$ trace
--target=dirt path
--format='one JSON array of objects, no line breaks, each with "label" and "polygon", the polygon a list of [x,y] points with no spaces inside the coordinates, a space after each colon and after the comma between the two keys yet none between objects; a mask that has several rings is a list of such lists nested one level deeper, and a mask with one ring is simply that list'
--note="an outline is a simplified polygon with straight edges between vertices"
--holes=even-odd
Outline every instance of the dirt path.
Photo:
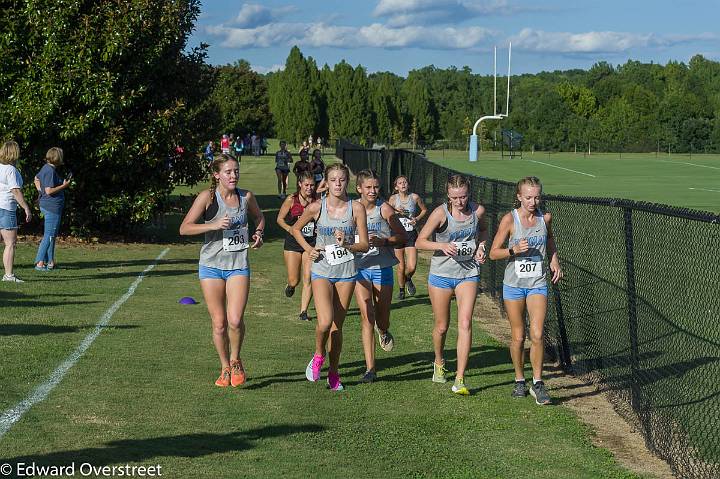
[{"label": "dirt path", "polygon": [[[642,435],[617,414],[603,392],[594,385],[583,381],[579,378],[567,375],[557,366],[545,365],[546,382],[554,398],[575,412],[583,422],[591,427],[593,431],[592,442],[597,446],[611,451],[616,460],[628,469],[644,476],[670,479],[674,477],[668,464],[650,452],[646,447]],[[509,344],[510,338],[509,324],[504,314],[491,298],[484,295],[479,295],[475,311],[475,319],[480,326],[493,337],[504,344]]]}]

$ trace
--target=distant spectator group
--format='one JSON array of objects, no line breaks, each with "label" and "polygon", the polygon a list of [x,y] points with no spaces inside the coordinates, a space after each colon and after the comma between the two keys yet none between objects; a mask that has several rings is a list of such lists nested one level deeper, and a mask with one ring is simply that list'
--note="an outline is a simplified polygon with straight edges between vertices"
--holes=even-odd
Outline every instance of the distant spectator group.
[{"label": "distant spectator group", "polygon": [[[221,139],[219,140],[220,152],[224,154],[233,156],[239,160],[242,155],[249,155],[258,156],[267,154],[268,144],[267,138],[259,134],[253,132],[244,134],[244,136],[231,133],[222,135]],[[212,162],[214,156],[217,152],[215,140],[209,140],[203,151],[204,157],[208,163]]]}]

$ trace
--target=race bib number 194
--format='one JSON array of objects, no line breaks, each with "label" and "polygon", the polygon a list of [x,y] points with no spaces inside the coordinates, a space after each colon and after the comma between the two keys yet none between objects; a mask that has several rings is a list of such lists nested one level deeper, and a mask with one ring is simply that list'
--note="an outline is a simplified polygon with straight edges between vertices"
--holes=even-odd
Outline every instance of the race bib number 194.
[{"label": "race bib number 194", "polygon": [[347,249],[343,247],[335,244],[325,246],[325,253],[328,263],[333,266],[343,264],[350,261],[354,260],[354,257],[351,252]]}]

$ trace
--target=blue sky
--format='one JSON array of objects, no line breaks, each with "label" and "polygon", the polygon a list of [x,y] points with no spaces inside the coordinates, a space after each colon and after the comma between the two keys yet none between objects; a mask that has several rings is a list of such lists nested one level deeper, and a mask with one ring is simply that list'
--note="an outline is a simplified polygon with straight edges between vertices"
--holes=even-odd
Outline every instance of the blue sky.
[{"label": "blue sky", "polygon": [[282,68],[292,45],[298,45],[303,53],[313,57],[320,67],[326,63],[332,66],[343,59],[354,65],[361,64],[370,72],[389,71],[405,76],[409,70],[432,64],[440,68],[469,66],[475,73],[492,73],[492,46],[498,45],[498,70],[506,69],[505,48],[510,40],[513,44],[513,74],[576,68],[586,69],[601,60],[617,65],[630,59],[664,64],[670,60],[687,62],[695,53],[720,62],[720,0],[606,0],[602,1],[458,0],[274,0],[259,2],[204,0],[197,28],[190,41],[191,47],[203,42],[209,44],[209,63],[219,65],[245,58],[259,73]]}]

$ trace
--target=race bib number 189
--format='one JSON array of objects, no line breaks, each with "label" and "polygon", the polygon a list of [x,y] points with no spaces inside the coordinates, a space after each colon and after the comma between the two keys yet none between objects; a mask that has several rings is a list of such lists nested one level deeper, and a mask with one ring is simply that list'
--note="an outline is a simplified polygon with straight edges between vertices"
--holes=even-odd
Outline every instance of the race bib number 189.
[{"label": "race bib number 189", "polygon": [[330,245],[325,245],[325,253],[328,263],[333,266],[338,265],[354,260],[354,257],[351,252],[347,249],[343,247],[336,244]]},{"label": "race bib number 189", "polygon": [[475,252],[476,247],[474,239],[469,241],[453,242],[457,250],[457,254],[455,257],[456,261],[461,262],[472,260]]},{"label": "race bib number 189", "polygon": [[223,230],[223,250],[229,252],[236,252],[248,249],[249,245],[248,238],[248,228],[246,226],[240,228],[228,230]]}]

